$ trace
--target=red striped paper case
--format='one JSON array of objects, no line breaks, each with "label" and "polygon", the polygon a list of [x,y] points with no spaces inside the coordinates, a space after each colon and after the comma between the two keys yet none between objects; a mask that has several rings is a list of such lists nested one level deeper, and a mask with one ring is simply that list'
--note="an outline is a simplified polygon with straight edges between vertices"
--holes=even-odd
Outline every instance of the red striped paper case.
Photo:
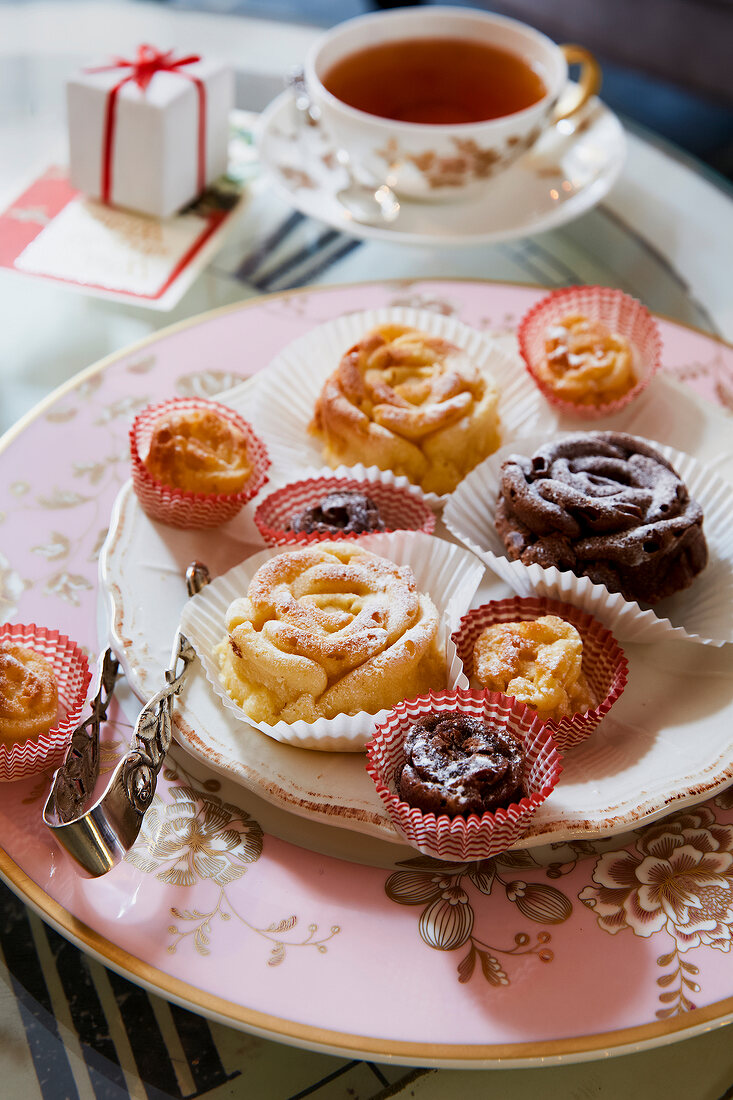
[{"label": "red striped paper case", "polygon": [[473,678],[473,652],[476,641],[483,630],[494,623],[534,620],[545,615],[555,615],[569,622],[577,628],[583,642],[582,668],[599,704],[591,710],[557,720],[551,719],[545,723],[550,727],[559,750],[563,753],[584,741],[595,729],[621,695],[627,682],[628,664],[624,653],[612,633],[593,617],[570,604],[543,597],[522,597],[517,596],[498,601],[493,601],[470,611],[464,615],[452,637],[469,680],[476,688],[481,689]]},{"label": "red striped paper case", "polygon": [[287,529],[292,516],[306,508],[319,504],[325,496],[333,492],[358,491],[369,497],[376,505],[385,524],[385,534],[400,530],[411,530],[432,534],[435,527],[435,515],[419,491],[410,491],[387,481],[350,479],[341,477],[317,477],[291,483],[268,495],[257,507],[254,517],[255,522],[266,543],[271,546],[314,543],[326,540],[345,539],[353,540],[375,532],[352,533],[330,532],[298,533]]},{"label": "red striped paper case", "polygon": [[[490,857],[506,850],[518,841],[528,829],[533,814],[552,792],[562,770],[559,753],[550,729],[540,721],[536,713],[516,700],[499,694],[456,689],[422,696],[399,704],[377,728],[374,737],[367,747],[367,770],[395,827],[409,843],[423,853],[444,860],[471,861]],[[481,816],[457,817],[427,813],[400,800],[396,793],[395,771],[403,762],[403,742],[409,728],[417,719],[435,712],[459,711],[502,726],[523,743],[525,751],[525,771],[524,782],[527,793],[519,802]]]},{"label": "red striped paper case", "polygon": [[[656,322],[644,305],[632,297],[616,289],[598,286],[574,286],[554,291],[539,302],[526,314],[520,323],[517,334],[521,354],[527,368],[535,383],[549,402],[565,414],[578,418],[591,419],[606,417],[617,412],[642,393],[661,364],[661,337]],[[597,405],[583,405],[562,400],[537,374],[537,366],[545,357],[545,340],[547,327],[558,322],[564,317],[578,314],[601,323],[612,332],[625,338],[632,347],[638,383],[618,399]]]},{"label": "red striped paper case", "polygon": [[[129,432],[133,487],[144,511],[151,518],[175,527],[186,529],[200,529],[217,527],[233,518],[241,509],[266,483],[270,462],[265,445],[254,432],[251,426],[232,409],[220,403],[196,397],[181,397],[150,405],[141,411],[135,419]],[[210,409],[227,420],[246,435],[248,454],[253,464],[253,472],[242,490],[235,494],[206,494],[184,491],[162,484],[152,477],[142,460],[147,455],[154,426],[162,416],[175,409],[182,410]]]},{"label": "red striped paper case", "polygon": [[52,667],[56,678],[59,702],[59,720],[48,732],[35,739],[12,745],[0,741],[0,781],[15,781],[59,765],[65,755],[69,741],[82,713],[91,676],[91,671],[86,657],[79,647],[64,634],[31,624],[6,624],[0,625],[0,644],[20,645],[33,650],[45,658]]}]

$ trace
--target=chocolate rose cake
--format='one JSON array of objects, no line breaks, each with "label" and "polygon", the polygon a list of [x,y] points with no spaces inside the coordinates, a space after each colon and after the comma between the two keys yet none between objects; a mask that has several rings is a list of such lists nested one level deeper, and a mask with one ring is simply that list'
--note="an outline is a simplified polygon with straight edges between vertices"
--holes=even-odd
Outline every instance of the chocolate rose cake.
[{"label": "chocolate rose cake", "polygon": [[703,529],[703,512],[673,468],[649,443],[628,434],[611,432],[577,433],[539,448],[531,458],[513,455],[503,464],[495,527],[505,543],[509,559],[574,572],[636,601],[652,604],[688,586],[707,563],[708,553]]},{"label": "chocolate rose cake", "polygon": [[405,762],[397,779],[397,790],[400,798],[425,812],[453,816],[485,813],[518,801],[524,796],[523,783],[524,752],[522,744],[502,727],[492,725],[465,713],[451,711],[430,714],[413,724],[407,734],[404,745]]}]

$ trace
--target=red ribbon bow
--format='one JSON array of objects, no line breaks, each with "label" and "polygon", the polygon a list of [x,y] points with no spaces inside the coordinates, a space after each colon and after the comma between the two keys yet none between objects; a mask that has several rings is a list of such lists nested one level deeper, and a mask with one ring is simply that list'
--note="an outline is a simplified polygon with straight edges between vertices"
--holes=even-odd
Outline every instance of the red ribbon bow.
[{"label": "red ribbon bow", "polygon": [[148,44],[141,44],[137,50],[137,58],[133,60],[117,57],[108,65],[87,69],[90,73],[127,69],[131,70],[108,92],[105,115],[101,180],[101,200],[106,203],[110,203],[112,190],[112,154],[116,121],[116,105],[119,92],[126,83],[135,82],[144,94],[156,72],[171,72],[190,80],[195,84],[198,95],[198,162],[197,185],[200,193],[205,187],[206,161],[206,90],[202,81],[194,75],[182,71],[182,67],[201,61],[200,56],[194,54],[175,59],[172,50],[163,52]]}]

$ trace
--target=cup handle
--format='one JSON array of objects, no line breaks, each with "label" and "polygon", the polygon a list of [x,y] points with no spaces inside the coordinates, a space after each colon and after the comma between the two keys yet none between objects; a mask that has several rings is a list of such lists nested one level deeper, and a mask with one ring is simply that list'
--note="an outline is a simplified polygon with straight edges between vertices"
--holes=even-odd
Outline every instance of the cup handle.
[{"label": "cup handle", "polygon": [[589,98],[600,90],[602,77],[601,68],[593,54],[582,46],[575,44],[563,44],[558,47],[563,53],[568,65],[579,64],[581,68],[578,85],[578,94],[574,103],[567,109],[562,110],[562,102],[558,104],[551,120],[553,124],[570,117],[577,113],[585,104]]}]

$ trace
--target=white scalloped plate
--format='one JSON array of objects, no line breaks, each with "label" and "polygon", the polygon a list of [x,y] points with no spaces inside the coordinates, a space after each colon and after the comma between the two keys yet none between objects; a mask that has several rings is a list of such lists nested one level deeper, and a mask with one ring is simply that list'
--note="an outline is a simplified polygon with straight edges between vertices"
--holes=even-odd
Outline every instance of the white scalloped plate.
[{"label": "white scalloped plate", "polygon": [[[260,378],[255,390],[235,388],[222,397],[225,401],[253,423],[266,441],[273,463],[279,468],[299,469],[305,466],[323,466],[321,443],[307,433],[316,401],[327,378],[337,367],[344,353],[374,327],[387,323],[407,325],[450,341],[465,350],[476,365],[492,374],[500,390],[499,410],[502,426],[502,437],[506,441],[557,425],[557,416],[533,384],[518,355],[509,355],[491,338],[451,317],[432,311],[401,307],[383,307],[345,315],[321,325],[291,343],[273,360]],[[425,493],[432,507],[438,508],[448,497]]]},{"label": "white scalloped plate", "polygon": [[[670,807],[698,803],[726,786],[733,778],[733,671],[727,651],[663,641],[653,646],[628,646],[629,681],[625,691],[593,736],[565,756],[561,778],[550,799],[539,808],[529,831],[516,847],[612,834],[663,815]],[[100,565],[102,591],[106,593],[112,642],[134,691],[144,700],[157,692],[186,596],[183,576],[186,564],[195,559],[206,561],[216,577],[262,547],[248,505],[239,521],[217,531],[179,531],[153,522],[144,515],[129,484],[118,495]],[[225,709],[198,662],[188,679],[174,716],[177,739],[195,756],[282,809],[321,822],[400,843],[365,769],[364,756],[351,752],[318,752],[275,741]],[[508,596],[507,585],[486,571],[472,605]]]},{"label": "white scalloped plate", "polygon": [[528,455],[548,441],[562,439],[566,433],[528,437],[501,448],[472,471],[448,501],[443,518],[450,531],[510,585],[518,595],[537,594],[570,602],[598,618],[623,642],[651,643],[663,639],[685,639],[705,645],[720,646],[733,641],[733,486],[693,457],[664,444],[653,443],[660,453],[671,462],[693,496],[703,508],[705,532],[710,556],[706,569],[697,576],[689,588],[657,603],[654,610],[645,609],[585,577],[579,578],[572,573],[509,560],[494,521],[502,462],[512,453]]}]

